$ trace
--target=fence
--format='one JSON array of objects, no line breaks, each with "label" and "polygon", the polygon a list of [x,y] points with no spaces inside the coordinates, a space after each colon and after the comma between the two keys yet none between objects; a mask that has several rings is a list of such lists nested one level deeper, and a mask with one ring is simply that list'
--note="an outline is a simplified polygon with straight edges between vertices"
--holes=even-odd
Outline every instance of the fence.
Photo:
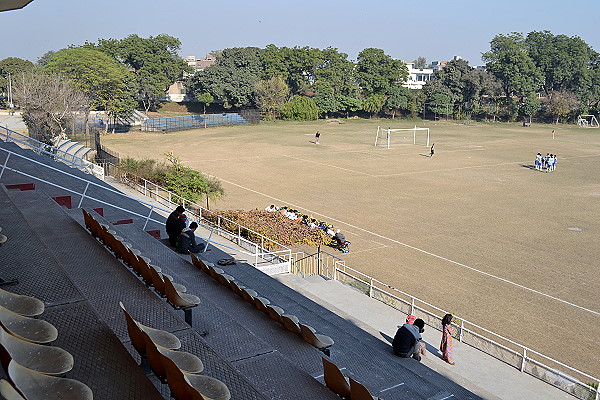
[{"label": "fence", "polygon": [[[215,233],[228,240],[254,255],[254,265],[268,272],[289,272],[291,257],[291,250],[287,247],[234,221],[221,216],[164,188],[145,179],[121,172],[117,166],[110,165],[105,168],[115,177],[125,184],[139,192],[151,198],[163,206],[173,210],[178,204],[186,208],[186,213],[192,216],[192,218],[206,226],[215,228]],[[242,233],[251,233],[260,239],[260,243],[247,240]],[[229,227],[234,226],[233,230],[224,228],[225,223]]]},{"label": "fence", "polygon": [[[460,320],[455,317],[456,337],[459,341],[465,343],[518,369],[522,372],[527,373],[567,392],[580,399],[591,400],[600,400],[599,386],[600,380],[551,358],[466,320]],[[442,331],[441,318],[448,312],[347,266],[343,260],[326,252],[320,251],[314,254],[294,253],[292,259],[292,271],[303,275],[318,274],[347,284],[363,292],[367,295],[407,314],[414,314],[418,311],[420,316],[428,325]]]},{"label": "fence", "polygon": [[68,165],[79,169],[87,173],[92,174],[102,179],[104,178],[104,170],[99,166],[89,161],[76,156],[25,135],[16,132],[4,127],[0,127],[0,139],[6,142],[11,142],[15,143],[21,147],[26,149],[30,149],[39,154],[46,155],[55,160],[60,161]]},{"label": "fence", "polygon": [[168,132],[211,127],[233,125],[258,123],[260,119],[260,114],[258,110],[244,110],[237,113],[210,114],[198,115],[193,115],[174,117],[148,119],[143,122],[141,128],[142,131]]}]

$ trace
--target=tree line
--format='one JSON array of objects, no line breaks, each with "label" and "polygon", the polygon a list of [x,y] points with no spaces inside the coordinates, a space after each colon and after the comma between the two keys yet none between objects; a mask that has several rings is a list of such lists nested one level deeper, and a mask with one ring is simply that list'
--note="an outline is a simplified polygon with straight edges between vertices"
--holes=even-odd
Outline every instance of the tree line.
[{"label": "tree line", "polygon": [[[600,108],[600,55],[577,36],[555,35],[548,31],[496,35],[490,42],[490,50],[482,55],[486,69],[474,68],[462,59],[450,61],[430,79],[420,91],[401,86],[408,77],[406,64],[386,54],[382,49],[368,48],[361,51],[354,62],[336,48],[286,47],[275,46],[230,48],[215,52],[216,64],[195,73],[178,55],[181,44],[179,39],[166,35],[144,38],[134,34],[122,39],[103,39],[45,54],[35,63],[11,57],[0,61],[0,91],[7,93],[9,75],[15,102],[21,108],[26,122],[43,137],[63,132],[73,114],[85,114],[91,110],[103,110],[112,118],[127,118],[138,106],[147,111],[160,108],[160,100],[173,82],[183,80],[189,96],[206,105],[214,103],[223,108],[259,107],[267,119],[300,119],[306,120],[336,116],[443,117],[461,119],[471,118],[514,121],[520,118],[555,122],[573,120],[577,114],[598,113]],[[416,61],[417,67],[426,67],[426,60],[421,56]]]}]

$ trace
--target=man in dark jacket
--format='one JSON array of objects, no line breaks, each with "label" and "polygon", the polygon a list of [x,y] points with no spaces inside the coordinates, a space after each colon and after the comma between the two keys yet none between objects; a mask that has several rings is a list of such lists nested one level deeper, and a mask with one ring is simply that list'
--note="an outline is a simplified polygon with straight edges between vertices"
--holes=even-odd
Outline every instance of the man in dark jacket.
[{"label": "man in dark jacket", "polygon": [[422,339],[421,335],[424,331],[424,321],[421,319],[416,319],[413,324],[406,323],[398,329],[392,343],[394,352],[398,357],[408,358],[412,357],[419,361],[421,360],[421,355],[425,355],[425,344],[420,340]]},{"label": "man in dark jacket", "polygon": [[203,250],[205,246],[203,243],[196,244],[195,231],[198,226],[197,222],[192,222],[188,228],[184,228],[179,237],[178,246],[177,248],[179,252],[184,254],[193,253],[197,253]]},{"label": "man in dark jacket", "polygon": [[[182,225],[178,222],[179,220],[179,216],[185,212],[184,207],[180,205],[170,214],[166,222],[166,231],[169,238],[169,242],[171,246],[175,247],[177,239],[183,227],[181,229],[175,227],[178,225]],[[176,229],[179,229],[177,232]]]}]

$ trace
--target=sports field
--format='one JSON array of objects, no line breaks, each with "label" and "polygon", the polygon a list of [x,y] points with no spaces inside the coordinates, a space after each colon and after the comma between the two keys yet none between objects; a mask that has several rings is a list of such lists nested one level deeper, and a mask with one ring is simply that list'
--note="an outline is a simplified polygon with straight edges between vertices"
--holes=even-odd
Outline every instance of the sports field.
[{"label": "sports field", "polygon": [[[402,145],[389,150],[373,146],[378,125],[395,128],[411,128],[414,122],[383,120],[351,120],[341,124],[322,121],[297,123],[282,122],[171,133],[133,133],[102,136],[103,144],[125,156],[162,159],[162,153],[172,150],[186,165],[221,178],[228,196],[215,205],[221,209],[244,209],[263,208],[270,204],[291,206],[340,227],[352,243],[350,253],[342,255],[348,265],[451,312],[595,376],[600,377],[600,218],[600,129],[586,129],[567,126],[499,124],[462,125],[451,123],[418,122],[418,126],[428,126],[437,152],[431,159],[426,146]],[[558,154],[557,171],[546,174],[532,169],[536,152]],[[321,131],[321,145],[313,144],[315,131]]]}]

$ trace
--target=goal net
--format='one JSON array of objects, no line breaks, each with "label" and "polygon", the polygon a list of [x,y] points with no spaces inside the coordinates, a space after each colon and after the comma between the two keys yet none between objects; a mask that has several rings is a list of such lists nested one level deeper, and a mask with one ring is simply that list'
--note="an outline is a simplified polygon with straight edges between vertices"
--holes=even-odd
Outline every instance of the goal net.
[{"label": "goal net", "polygon": [[375,146],[386,147],[388,149],[393,146],[406,144],[428,146],[430,145],[430,135],[429,128],[420,128],[416,126],[413,128],[400,129],[382,128],[378,126],[375,142]]},{"label": "goal net", "polygon": [[599,128],[600,126],[598,121],[596,117],[595,116],[590,114],[591,115],[579,115],[577,119],[577,124],[579,127],[592,128]]}]

